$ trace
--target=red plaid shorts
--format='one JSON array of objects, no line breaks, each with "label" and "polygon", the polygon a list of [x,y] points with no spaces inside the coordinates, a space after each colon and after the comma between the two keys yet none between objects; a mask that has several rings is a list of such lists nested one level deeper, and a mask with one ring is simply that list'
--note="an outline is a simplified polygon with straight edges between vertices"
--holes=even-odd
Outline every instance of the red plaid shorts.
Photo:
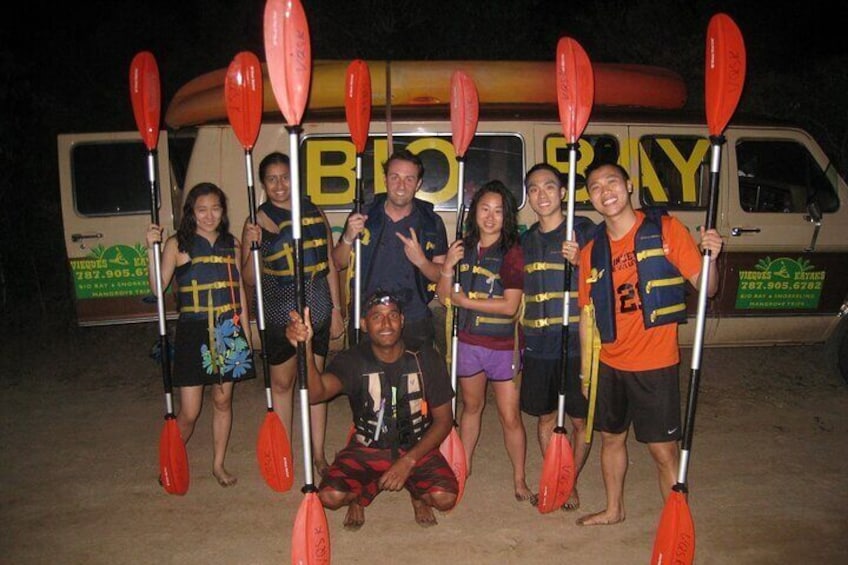
[{"label": "red plaid shorts", "polygon": [[[319,486],[320,490],[330,489],[342,492],[355,492],[358,496],[357,503],[364,507],[369,505],[379,492],[378,479],[393,465],[392,450],[366,447],[353,440],[338,453]],[[414,466],[404,486],[416,499],[420,499],[423,494],[431,492],[443,492],[458,493],[458,484],[454,473],[437,447],[425,454]],[[402,449],[400,455],[405,453]]]}]

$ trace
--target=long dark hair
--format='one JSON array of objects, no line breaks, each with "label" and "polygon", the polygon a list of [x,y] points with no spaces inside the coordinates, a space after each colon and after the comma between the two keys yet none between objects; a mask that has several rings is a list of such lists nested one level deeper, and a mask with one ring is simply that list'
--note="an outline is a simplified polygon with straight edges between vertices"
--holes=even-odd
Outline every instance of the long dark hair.
[{"label": "long dark hair", "polygon": [[501,196],[503,205],[503,223],[499,245],[501,251],[505,253],[518,242],[519,236],[517,218],[517,203],[515,197],[500,180],[492,180],[481,186],[473,196],[466,219],[465,236],[464,240],[466,248],[476,247],[480,240],[480,232],[476,220],[476,211],[483,196],[488,193],[493,193]]},{"label": "long dark hair", "polygon": [[217,196],[222,208],[221,222],[218,229],[219,238],[224,237],[224,241],[228,244],[233,244],[233,237],[229,232],[229,223],[227,210],[227,198],[225,194],[217,185],[207,182],[196,184],[189,192],[183,207],[182,218],[177,232],[178,250],[187,254],[192,246],[191,242],[196,232],[197,223],[193,208],[200,197],[212,194]]}]

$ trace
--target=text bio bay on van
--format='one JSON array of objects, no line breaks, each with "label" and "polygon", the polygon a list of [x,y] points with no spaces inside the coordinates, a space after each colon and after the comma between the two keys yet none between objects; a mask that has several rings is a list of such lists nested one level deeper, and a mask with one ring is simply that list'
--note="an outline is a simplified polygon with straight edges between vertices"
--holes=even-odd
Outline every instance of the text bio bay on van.
[{"label": "text bio bay on van", "polygon": [[[720,292],[709,304],[704,340],[707,346],[828,344],[828,365],[848,379],[848,210],[848,187],[818,144],[807,132],[790,124],[759,121],[737,114],[724,132],[717,227],[726,242],[718,261]],[[444,219],[449,233],[454,233],[458,166],[452,145],[448,103],[451,73],[461,69],[473,78],[479,90],[480,114],[477,132],[465,156],[465,202],[486,181],[499,178],[514,192],[521,206],[519,218],[523,230],[535,221],[523,188],[524,171],[543,160],[568,173],[568,152],[558,119],[553,62],[411,61],[368,61],[373,87],[372,122],[363,161],[365,204],[385,190],[382,165],[392,151],[405,148],[421,156],[426,171],[419,198],[432,202]],[[63,222],[79,325],[155,321],[157,307],[147,284],[147,254],[142,240],[149,217],[149,188],[143,155],[146,150],[136,131],[61,135],[58,140]],[[680,76],[657,67],[595,63],[596,91],[594,110],[579,143],[577,213],[599,220],[589,203],[581,172],[594,160],[615,160],[631,172],[636,206],[664,206],[694,232],[704,221],[707,200],[710,144],[704,115],[682,113],[687,91]],[[244,150],[227,121],[223,93],[226,68],[198,77],[180,89],[168,107],[157,153],[161,221],[172,234],[179,223],[183,197],[198,182],[214,182],[228,193],[231,228],[237,230],[249,213],[245,191]],[[299,136],[301,177],[306,194],[326,212],[337,236],[354,204],[356,154],[344,116],[344,77],[348,61],[315,61],[310,99]],[[289,136],[265,74],[263,123],[253,151],[257,161],[274,150],[289,154]],[[681,325],[681,344],[692,345],[694,323]],[[174,292],[168,290],[168,315],[175,316]],[[690,293],[690,314],[694,317],[696,294]]]}]

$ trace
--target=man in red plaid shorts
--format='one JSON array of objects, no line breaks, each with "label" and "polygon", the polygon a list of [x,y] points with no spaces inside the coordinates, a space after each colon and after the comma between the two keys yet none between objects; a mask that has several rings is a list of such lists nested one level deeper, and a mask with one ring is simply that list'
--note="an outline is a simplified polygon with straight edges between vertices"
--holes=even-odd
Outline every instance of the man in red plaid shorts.
[{"label": "man in red plaid shorts", "polygon": [[425,527],[437,524],[432,508],[447,512],[456,503],[458,484],[454,473],[438,449],[452,426],[451,401],[453,394],[446,368],[438,352],[428,344],[415,351],[406,350],[402,338],[403,316],[398,298],[378,290],[364,303],[361,325],[370,338],[335,356],[324,373],[318,371],[310,351],[312,329],[293,311],[286,335],[294,345],[298,340],[306,343],[309,397],[311,403],[325,402],[340,394],[348,395],[353,416],[355,431],[346,447],[339,452],[319,485],[319,497],[325,507],[335,510],[344,506],[348,508],[344,523],[346,529],[357,530],[365,523],[364,510],[381,490],[400,491],[403,487],[411,493],[416,523]]}]

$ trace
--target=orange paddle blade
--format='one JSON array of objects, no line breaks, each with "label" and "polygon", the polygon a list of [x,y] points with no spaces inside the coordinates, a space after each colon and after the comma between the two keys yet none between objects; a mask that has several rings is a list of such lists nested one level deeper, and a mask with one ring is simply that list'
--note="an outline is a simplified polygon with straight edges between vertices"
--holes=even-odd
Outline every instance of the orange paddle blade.
[{"label": "orange paddle blade", "polygon": [[229,66],[226,75],[224,92],[227,115],[230,123],[244,149],[249,150],[253,148],[260,129],[263,106],[263,82],[261,65],[256,55],[248,51],[244,51],[237,54]]},{"label": "orange paddle blade", "polygon": [[155,58],[150,52],[144,51],[136,54],[131,63],[129,80],[132,106],[137,127],[148,150],[153,151],[158,143],[161,108],[161,93],[159,72]]},{"label": "orange paddle blade", "polygon": [[263,29],[267,64],[271,86],[279,107],[290,126],[295,126],[300,124],[309,94],[312,65],[310,36],[308,24],[302,4],[299,0],[268,0],[265,7]]},{"label": "orange paddle blade", "polygon": [[719,13],[711,18],[708,27],[706,45],[705,94],[708,128],[710,135],[716,136],[721,135],[735,110],[740,99],[746,72],[746,50],[741,32],[735,23],[727,14]]},{"label": "orange paddle blade", "polygon": [[291,564],[305,565],[329,564],[331,556],[330,539],[328,525],[325,512],[316,492],[307,492],[298,510],[295,521],[292,538]]},{"label": "orange paddle blade", "polygon": [[451,80],[450,110],[452,141],[457,157],[464,157],[465,153],[474,137],[478,122],[479,110],[479,101],[476,87],[471,77],[461,71],[454,71]]},{"label": "orange paddle blade", "polygon": [[163,487],[169,494],[184,495],[188,490],[190,477],[186,450],[179,431],[175,418],[171,416],[166,418],[160,437],[159,450],[159,461],[160,481]]},{"label": "orange paddle blade", "polygon": [[667,500],[661,516],[653,549],[651,561],[653,565],[677,564],[688,565],[693,563],[695,548],[695,537],[694,526],[690,510],[684,493],[674,489]]},{"label": "orange paddle blade", "polygon": [[372,95],[369,69],[365,61],[358,59],[351,62],[347,69],[345,89],[345,106],[346,118],[352,139],[358,154],[364,153],[367,144],[371,112]]},{"label": "orange paddle blade", "polygon": [[456,502],[454,506],[458,505],[464,493],[464,489],[467,476],[466,455],[464,447],[458,434],[455,427],[452,426],[451,431],[440,446],[440,451],[447,461],[454,473],[458,483],[458,490]]},{"label": "orange paddle blade", "polygon": [[257,458],[261,473],[267,484],[274,490],[278,492],[285,492],[292,488],[294,481],[294,475],[290,442],[285,430],[278,416],[272,411],[268,411],[259,432],[257,443]]},{"label": "orange paddle blade", "polygon": [[562,37],[558,43],[556,57],[556,74],[557,96],[560,120],[564,135],[568,143],[572,144],[576,143],[586,126],[591,112],[594,100],[594,77],[592,65],[586,53],[577,41],[568,37]]},{"label": "orange paddle blade", "polygon": [[559,508],[566,503],[573,490],[575,478],[575,472],[572,448],[565,432],[562,428],[556,428],[547,447],[543,464],[539,490],[537,507],[540,513],[547,513]]}]

